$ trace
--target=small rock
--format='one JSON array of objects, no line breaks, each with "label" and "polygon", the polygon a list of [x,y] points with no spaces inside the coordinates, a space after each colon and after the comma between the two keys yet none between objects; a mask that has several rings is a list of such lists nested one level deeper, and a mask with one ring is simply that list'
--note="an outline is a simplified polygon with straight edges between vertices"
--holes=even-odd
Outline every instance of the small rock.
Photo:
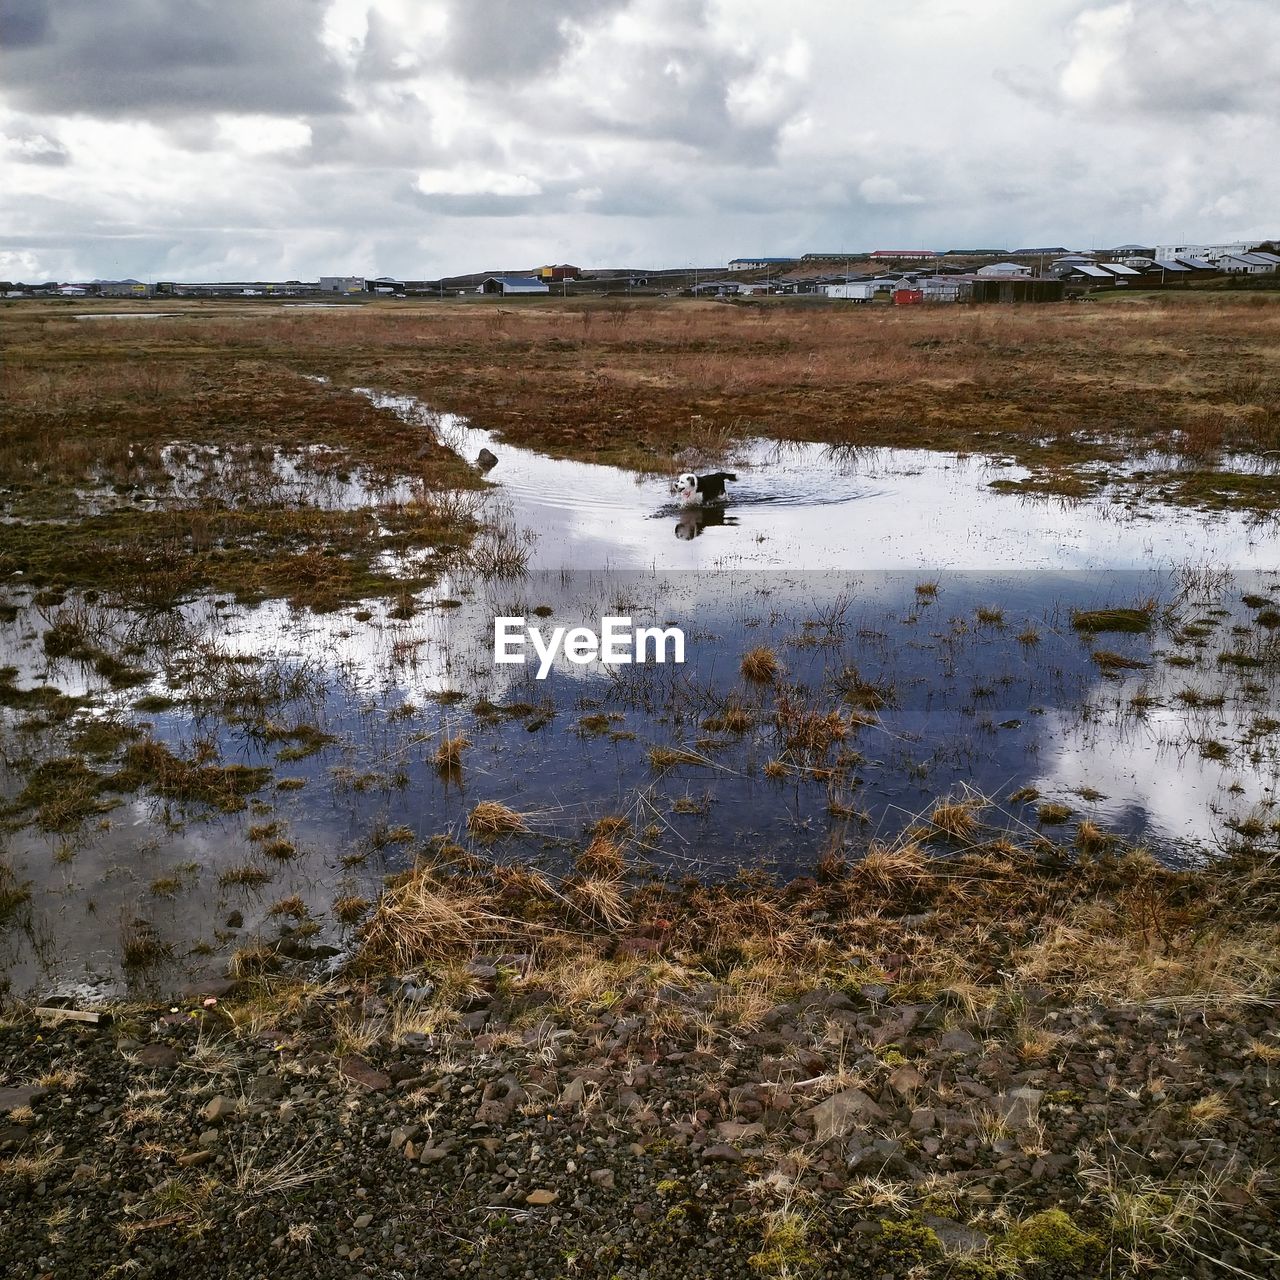
[{"label": "small rock", "polygon": [[822,1142],[845,1137],[856,1128],[884,1118],[884,1113],[876,1102],[860,1089],[849,1089],[836,1094],[805,1112],[814,1125],[816,1140]]},{"label": "small rock", "polygon": [[356,1217],[353,1222],[353,1228],[357,1230],[362,1230],[369,1226],[373,1220],[373,1215],[366,1213]]},{"label": "small rock", "polygon": [[237,1107],[236,1101],[224,1095],[217,1095],[204,1105],[199,1114],[202,1120],[206,1123],[212,1125],[220,1124],[236,1113]]},{"label": "small rock", "polygon": [[702,1149],[701,1157],[704,1161],[709,1161],[735,1163],[740,1163],[744,1158],[743,1154],[735,1147],[727,1143],[714,1143]]},{"label": "small rock", "polygon": [[483,469],[487,470],[497,465],[498,461],[498,457],[486,447],[482,447],[477,456],[477,464]]},{"label": "small rock", "polygon": [[909,1124],[912,1133],[924,1133],[933,1129],[936,1123],[936,1112],[930,1108],[917,1108],[912,1111]]},{"label": "small rock", "polygon": [[735,1142],[750,1137],[763,1136],[765,1130],[763,1124],[757,1122],[745,1123],[738,1121],[729,1120],[717,1123],[716,1130],[720,1138],[726,1142]]},{"label": "small rock", "polygon": [[558,1194],[555,1190],[543,1189],[536,1189],[528,1194],[525,1198],[526,1203],[533,1206],[546,1206],[555,1202],[558,1198]]},{"label": "small rock", "polygon": [[248,1095],[256,1101],[274,1101],[282,1096],[285,1088],[284,1083],[280,1078],[272,1075],[258,1076],[249,1084]]},{"label": "small rock", "polygon": [[175,1160],[179,1166],[188,1168],[195,1167],[211,1162],[214,1158],[214,1153],[206,1148],[179,1155]]},{"label": "small rock", "polygon": [[136,1058],[138,1065],[150,1069],[174,1069],[178,1064],[179,1056],[171,1046],[158,1042],[145,1045],[137,1051]]},{"label": "small rock", "polygon": [[29,1106],[44,1096],[45,1091],[37,1086],[18,1086],[9,1088],[0,1089],[0,1114],[5,1114],[16,1109]]},{"label": "small rock", "polygon": [[948,1053],[962,1053],[966,1054],[976,1052],[981,1048],[980,1043],[968,1032],[962,1029],[955,1029],[943,1035],[938,1042],[938,1049]]},{"label": "small rock", "polygon": [[1029,1086],[1022,1086],[1002,1095],[999,1101],[999,1109],[1004,1122],[1014,1129],[1024,1127],[1037,1119],[1043,1091]]},{"label": "small rock", "polygon": [[392,1082],[389,1076],[373,1067],[361,1055],[349,1054],[341,1059],[339,1065],[340,1074],[347,1079],[372,1091],[384,1091],[391,1088]]},{"label": "small rock", "polygon": [[615,1185],[615,1175],[612,1169],[600,1168],[590,1171],[590,1180],[593,1184],[605,1190],[613,1190]]},{"label": "small rock", "polygon": [[925,1078],[915,1067],[909,1064],[905,1064],[895,1069],[888,1077],[888,1083],[899,1095],[904,1097],[921,1089],[926,1083]]}]

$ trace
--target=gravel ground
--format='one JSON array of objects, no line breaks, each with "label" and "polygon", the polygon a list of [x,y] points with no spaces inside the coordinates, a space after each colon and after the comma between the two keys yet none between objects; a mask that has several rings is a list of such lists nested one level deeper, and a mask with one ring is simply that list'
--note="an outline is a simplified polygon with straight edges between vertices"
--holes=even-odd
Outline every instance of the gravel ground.
[{"label": "gravel ground", "polygon": [[453,1023],[432,1028],[414,1013],[427,979],[271,998],[223,984],[167,1007],[121,1009],[96,1027],[11,1014],[0,1030],[0,1268],[11,1277],[496,1277],[1035,1277],[1280,1275],[1280,1200],[1269,1174],[1280,1148],[1280,1015],[1268,1004],[1228,1009],[1066,1007],[1033,986],[976,1015],[957,1002],[903,1003],[882,986],[812,989],[774,1007],[745,1010],[713,982],[658,988],[570,1017],[520,975],[519,956],[472,963],[474,991]]}]

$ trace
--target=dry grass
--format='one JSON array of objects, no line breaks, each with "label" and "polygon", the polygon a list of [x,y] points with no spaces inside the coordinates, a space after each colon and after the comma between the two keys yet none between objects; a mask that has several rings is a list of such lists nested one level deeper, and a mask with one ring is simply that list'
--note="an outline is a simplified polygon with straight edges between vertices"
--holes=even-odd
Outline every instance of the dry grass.
[{"label": "dry grass", "polygon": [[743,677],[754,683],[767,684],[774,682],[781,673],[781,667],[775,651],[767,646],[758,646],[751,649],[743,656],[740,667]]},{"label": "dry grass", "polygon": [[437,746],[433,756],[433,764],[438,771],[454,772],[460,769],[463,751],[471,745],[470,740],[463,734],[443,737]]},{"label": "dry grass", "polygon": [[472,809],[467,819],[468,831],[475,837],[482,840],[492,840],[516,834],[527,834],[530,830],[526,816],[499,802],[493,801],[481,801]]},{"label": "dry grass", "polygon": [[630,921],[631,911],[623,892],[623,886],[615,879],[599,876],[585,876],[567,881],[563,890],[575,907],[591,920],[597,921],[609,929],[618,929]]},{"label": "dry grass", "polygon": [[1232,1109],[1224,1096],[1219,1092],[1213,1091],[1198,1099],[1187,1108],[1188,1121],[1195,1130],[1203,1131],[1211,1128],[1232,1114]]},{"label": "dry grass", "polygon": [[396,972],[408,970],[425,958],[439,958],[482,945],[486,940],[503,938],[519,924],[495,909],[495,896],[469,884],[455,884],[424,869],[409,873],[381,896],[362,933],[362,952],[375,963],[393,966]]},{"label": "dry grass", "polygon": [[606,834],[595,834],[595,836],[585,850],[577,856],[577,868],[586,875],[593,876],[618,877],[624,873],[626,865],[626,856],[623,846]]},{"label": "dry grass", "polygon": [[775,728],[786,750],[796,756],[801,762],[813,766],[821,763],[832,746],[847,737],[852,727],[852,721],[837,709],[824,709],[811,703],[800,693],[789,689],[781,692],[777,698],[774,711]]},{"label": "dry grass", "polygon": [[344,926],[351,926],[359,922],[370,908],[371,904],[368,899],[356,894],[346,894],[335,899],[332,905],[333,914]]},{"label": "dry grass", "polygon": [[958,800],[939,801],[929,814],[928,821],[933,830],[956,842],[966,843],[974,841],[982,830],[979,818],[983,805],[979,799],[968,797]]},{"label": "dry grass", "polygon": [[661,745],[656,745],[648,749],[647,754],[650,764],[655,770],[664,771],[683,765],[708,765],[712,763],[707,757],[691,749]]}]

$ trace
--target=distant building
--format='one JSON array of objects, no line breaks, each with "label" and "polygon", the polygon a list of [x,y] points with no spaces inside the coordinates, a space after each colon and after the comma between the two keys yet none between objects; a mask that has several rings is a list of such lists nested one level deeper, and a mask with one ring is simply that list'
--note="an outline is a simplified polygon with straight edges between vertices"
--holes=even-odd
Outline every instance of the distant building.
[{"label": "distant building", "polygon": [[913,250],[876,250],[869,255],[872,260],[889,260],[906,261],[931,259],[940,256],[936,251],[921,249]]},{"label": "distant building", "polygon": [[866,302],[872,301],[876,291],[874,285],[869,282],[858,282],[854,283],[837,283],[824,285],[823,291],[828,298]]},{"label": "distant building", "polygon": [[1119,283],[1126,283],[1130,280],[1140,278],[1143,273],[1139,269],[1117,262],[1108,262],[1099,264],[1107,273],[1117,278]]},{"label": "distant building", "polygon": [[780,268],[796,264],[800,260],[794,257],[743,257],[730,260],[727,269],[733,271]]},{"label": "distant building", "polygon": [[720,296],[736,294],[741,290],[740,282],[725,280],[712,280],[699,283],[691,288],[690,292],[696,295],[705,295]]},{"label": "distant building", "polygon": [[361,277],[319,277],[319,288],[321,292],[345,294],[352,294],[364,292],[366,288],[366,279]]},{"label": "distant building", "polygon": [[1010,261],[1006,261],[986,265],[980,268],[976,274],[983,277],[1020,278],[1029,278],[1032,274],[1031,267]]},{"label": "distant building", "polygon": [[971,288],[969,281],[954,275],[920,277],[916,283],[916,288],[922,293],[924,302],[935,303],[957,303],[969,295]]},{"label": "distant building", "polygon": [[538,278],[545,282],[563,282],[577,280],[582,275],[581,268],[568,264],[556,264],[541,267],[538,271]]},{"label": "distant building", "polygon": [[504,276],[490,276],[476,285],[475,292],[484,294],[519,295],[549,294],[549,286],[541,280],[534,277]]},{"label": "distant building", "polygon": [[1276,262],[1271,260],[1274,255],[1254,253],[1226,254],[1217,261],[1219,269],[1229,274],[1265,274],[1276,271]]},{"label": "distant building", "polygon": [[992,277],[980,278],[975,275],[969,282],[968,300],[977,303],[1033,303],[1062,301],[1064,297],[1064,282],[1060,280],[1040,278]]},{"label": "distant building", "polygon": [[1078,284],[1082,283],[1090,285],[1114,284],[1117,277],[1102,266],[1087,262],[1072,262],[1059,265],[1055,264],[1054,274],[1059,280]]},{"label": "distant building", "polygon": [[1229,244],[1156,245],[1153,256],[1157,259],[1175,259],[1182,260],[1189,257],[1198,258],[1214,265],[1224,256],[1246,253],[1252,248],[1251,244],[1240,242]]},{"label": "distant building", "polygon": [[122,297],[147,298],[152,295],[152,288],[148,285],[131,279],[122,281],[110,282],[105,281],[100,283],[97,292],[101,297]]}]

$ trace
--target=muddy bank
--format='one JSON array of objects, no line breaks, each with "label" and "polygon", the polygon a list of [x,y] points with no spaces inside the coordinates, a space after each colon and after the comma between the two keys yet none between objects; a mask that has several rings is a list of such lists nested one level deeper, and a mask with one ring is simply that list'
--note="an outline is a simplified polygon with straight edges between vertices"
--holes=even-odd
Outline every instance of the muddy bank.
[{"label": "muddy bank", "polygon": [[[977,862],[930,864],[899,853],[894,860],[786,888],[652,889],[618,898],[629,919],[607,929],[514,871],[423,872],[402,882],[364,937],[360,965],[323,985],[278,973],[204,986],[174,1004],[120,1006],[92,1027],[11,1011],[0,1031],[0,1246],[30,1274],[99,1276],[126,1256],[152,1277],[301,1268],[314,1275],[642,1276],[1069,1277],[1272,1273],[1278,1247],[1274,1125],[1280,1033],[1274,1002],[1274,867],[1235,867],[1233,879],[1175,877],[1123,861],[1049,873]],[[1249,987],[1241,958],[1268,956]]]}]

